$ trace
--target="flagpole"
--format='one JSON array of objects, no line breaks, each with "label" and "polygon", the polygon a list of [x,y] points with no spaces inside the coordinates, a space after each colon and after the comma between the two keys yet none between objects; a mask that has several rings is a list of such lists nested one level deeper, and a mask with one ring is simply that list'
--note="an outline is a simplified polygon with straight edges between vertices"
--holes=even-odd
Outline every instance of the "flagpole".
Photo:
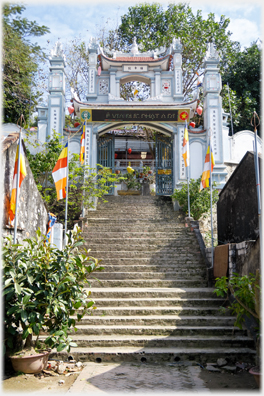
[{"label": "flagpole", "polygon": [[[259,167],[258,157],[257,140],[257,127],[259,124],[259,118],[256,112],[254,110],[253,116],[251,121],[251,125],[255,127],[254,128],[255,135],[254,138],[255,144],[253,143],[254,150],[255,168],[256,185],[257,193],[258,210],[259,230],[260,251],[260,262],[262,263],[262,229],[261,208],[261,193],[260,188]],[[258,118],[258,124],[257,126],[256,117]],[[254,125],[253,125],[252,120],[254,120]]]},{"label": "flagpole", "polygon": [[14,234],[14,244],[16,243],[17,227],[18,208],[19,187],[20,175],[20,159],[21,153],[22,135],[22,128],[20,128],[19,137],[19,149],[18,153],[17,170],[17,174],[16,193],[16,204],[15,215]]},{"label": "flagpole", "polygon": [[67,163],[66,180],[66,194],[65,211],[65,245],[66,247],[67,237],[66,235],[67,231],[67,224],[68,206],[68,183],[69,165],[69,136],[68,138],[67,155]]},{"label": "flagpole", "polygon": [[188,194],[188,217],[190,217],[190,202],[189,187],[189,166],[188,164],[187,171],[187,178]]},{"label": "flagpole", "polygon": [[210,198],[211,216],[211,240],[212,248],[211,246],[212,258],[212,267],[211,265],[212,269],[214,265],[214,246],[213,229],[213,221],[212,204],[212,178],[211,163],[212,159],[211,150],[211,127],[209,130],[209,140],[210,164]]}]

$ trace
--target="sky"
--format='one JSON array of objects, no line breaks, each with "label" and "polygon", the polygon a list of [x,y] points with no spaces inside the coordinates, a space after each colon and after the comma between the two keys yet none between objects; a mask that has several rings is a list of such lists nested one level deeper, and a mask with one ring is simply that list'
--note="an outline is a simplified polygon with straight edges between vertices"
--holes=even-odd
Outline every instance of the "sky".
[{"label": "sky", "polygon": [[[97,36],[100,29],[105,28],[106,30],[116,28],[121,21],[120,17],[126,13],[129,7],[143,2],[152,3],[156,1],[150,1],[123,0],[122,1],[102,0],[81,0],[75,1],[63,0],[57,0],[35,1],[30,0],[21,2],[27,7],[22,16],[30,20],[34,20],[40,25],[45,25],[50,28],[51,33],[39,38],[34,38],[41,46],[50,49],[58,39],[63,43],[72,38],[80,37],[88,42],[91,37]],[[212,1],[204,0],[190,0],[188,2],[195,13],[198,9],[202,11],[203,18],[207,18],[208,12],[213,12],[218,22],[222,14],[230,19],[229,29],[232,33],[231,39],[240,42],[242,48],[250,46],[252,42],[262,38],[262,6],[260,0],[228,0]],[[177,3],[177,1],[167,1],[161,0],[156,2],[161,4],[165,7],[170,3]]]}]

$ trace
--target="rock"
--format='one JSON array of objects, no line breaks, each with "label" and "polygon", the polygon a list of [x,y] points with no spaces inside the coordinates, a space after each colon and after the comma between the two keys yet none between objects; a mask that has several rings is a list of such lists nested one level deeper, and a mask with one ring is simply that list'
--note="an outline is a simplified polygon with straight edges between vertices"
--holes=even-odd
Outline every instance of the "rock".
[{"label": "rock", "polygon": [[78,362],[74,365],[77,366],[79,368],[80,368],[84,365],[83,364],[82,362]]},{"label": "rock", "polygon": [[60,385],[64,384],[66,382],[63,380],[59,380],[58,383]]},{"label": "rock", "polygon": [[206,368],[206,370],[214,372],[220,372],[222,371],[218,368],[213,366],[207,365]]},{"label": "rock", "polygon": [[217,359],[217,365],[220,367],[224,366],[228,363],[227,362],[224,358],[221,358]]},{"label": "rock", "polygon": [[236,366],[226,366],[222,367],[223,370],[228,371],[233,373],[236,372],[237,368]]},{"label": "rock", "polygon": [[59,374],[63,374],[65,370],[66,367],[65,366],[63,362],[61,361],[60,361],[57,366],[57,371]]}]

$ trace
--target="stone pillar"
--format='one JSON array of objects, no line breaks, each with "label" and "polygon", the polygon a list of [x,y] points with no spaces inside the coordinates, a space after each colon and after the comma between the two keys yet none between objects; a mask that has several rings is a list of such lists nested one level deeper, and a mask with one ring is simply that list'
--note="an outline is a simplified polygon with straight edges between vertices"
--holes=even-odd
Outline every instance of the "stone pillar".
[{"label": "stone pillar", "polygon": [[173,86],[174,92],[173,97],[174,101],[178,102],[182,102],[183,100],[182,76],[182,54],[181,56],[182,50],[182,46],[180,40],[174,38],[173,41],[172,45],[173,57],[174,77],[174,88]]},{"label": "stone pillar", "polygon": [[110,74],[110,94],[114,96],[116,96],[116,73],[115,71],[111,71]]},{"label": "stone pillar", "polygon": [[63,129],[65,125],[65,74],[64,70],[65,66],[65,56],[63,53],[61,43],[57,42],[55,46],[51,51],[51,55],[49,59],[50,63],[49,83],[48,84],[49,93],[48,102],[48,123],[46,140],[53,137],[54,132],[61,134],[63,137]]},{"label": "stone pillar", "polygon": [[88,89],[87,100],[91,101],[92,102],[96,101],[97,97],[97,83],[96,85],[97,79],[97,70],[96,72],[97,63],[98,45],[95,38],[91,38],[91,39],[88,46],[89,60],[89,76]]},{"label": "stone pillar", "polygon": [[[209,43],[204,63],[205,72],[203,85],[204,91],[204,126],[208,133],[211,131],[211,140],[213,155],[214,155],[215,165],[213,172],[213,181],[217,182],[220,189],[225,185],[225,177],[227,173],[225,170],[223,150],[223,143],[222,104],[222,100],[220,94],[222,88],[221,77],[218,66],[220,60],[218,52],[215,50],[214,45]],[[207,149],[205,146],[205,153]]]},{"label": "stone pillar", "polygon": [[155,71],[155,96],[159,96],[161,93],[161,72],[159,71]]},{"label": "stone pillar", "polygon": [[38,127],[37,138],[41,143],[45,143],[46,141],[47,132],[48,120],[48,107],[38,106],[36,108],[38,112]]}]

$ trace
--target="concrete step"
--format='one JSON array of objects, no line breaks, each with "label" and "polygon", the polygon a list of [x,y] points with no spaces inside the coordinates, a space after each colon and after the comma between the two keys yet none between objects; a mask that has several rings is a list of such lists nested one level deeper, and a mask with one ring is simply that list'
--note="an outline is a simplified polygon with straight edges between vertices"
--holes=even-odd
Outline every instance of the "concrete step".
[{"label": "concrete step", "polygon": [[[82,317],[81,325],[106,326],[120,325],[127,326],[134,325],[154,326],[152,325],[166,326],[233,326],[235,321],[233,316],[224,316],[219,315],[203,316],[192,315],[187,316],[183,315],[134,315],[108,316],[106,312],[106,314],[102,316],[93,315],[91,310],[91,315]],[[76,320],[78,318],[73,316]]]},{"label": "concrete step", "polygon": [[[140,288],[126,287],[122,287],[114,288],[108,287],[101,288],[95,287],[91,288],[85,288],[87,294],[90,290],[92,293],[91,295],[93,299],[100,298],[115,298],[117,299],[122,298],[126,299],[137,298],[152,298],[156,300],[160,298],[216,298],[216,294],[213,292],[215,288],[203,287],[177,287],[173,288],[161,287],[163,288],[155,287],[144,287]],[[223,300],[219,299],[220,303]]]},{"label": "concrete step", "polygon": [[179,279],[181,278],[168,280],[156,279],[143,279],[139,280],[133,279],[120,280],[116,279],[108,280],[102,280],[102,281],[88,277],[92,288],[95,287],[99,288],[100,287],[104,288],[105,287],[113,287],[111,288],[120,287],[133,287],[137,288],[137,287],[141,288],[145,286],[146,287],[159,287],[164,288],[162,287],[168,288],[167,287],[171,288],[184,287],[206,287],[208,281],[199,279]]},{"label": "concrete step", "polygon": [[140,251],[132,251],[134,250],[129,251],[123,250],[117,251],[101,250],[93,249],[92,250],[89,245],[83,245],[87,249],[91,249],[89,255],[94,256],[99,259],[120,258],[126,259],[129,254],[130,258],[138,259],[143,258],[149,258],[149,260],[161,260],[166,261],[169,259],[181,260],[182,264],[197,263],[203,263],[204,261],[200,253],[187,254],[183,251],[177,251],[169,250],[171,251],[154,250],[148,254],[148,251],[144,250]]},{"label": "concrete step", "polygon": [[145,307],[149,306],[158,307],[156,306],[163,307],[173,306],[182,307],[216,307],[219,309],[220,304],[224,304],[225,300],[224,299],[214,298],[165,298],[159,297],[158,300],[151,298],[95,298],[95,304],[98,308],[114,307]]},{"label": "concrete step", "polygon": [[205,271],[197,271],[196,274],[191,274],[184,272],[179,271],[177,272],[173,271],[173,272],[131,272],[125,271],[127,272],[108,272],[104,271],[96,273],[96,278],[103,280],[109,280],[113,279],[120,280],[126,280],[131,279],[136,280],[145,279],[149,280],[154,279],[161,279],[165,280],[178,279],[182,278],[184,279],[201,280],[203,281],[205,277]]},{"label": "concrete step", "polygon": [[87,347],[91,348],[96,347],[141,347],[156,348],[187,347],[200,348],[209,347],[214,348],[217,344],[217,347],[222,347],[237,348],[241,347],[246,348],[250,348],[254,347],[254,341],[248,337],[244,336],[220,336],[208,335],[204,336],[200,335],[194,336],[177,336],[137,335],[118,335],[102,335],[98,336],[94,335],[86,335],[85,338],[81,335],[70,335],[74,342],[76,342],[79,348],[83,347]]},{"label": "concrete step", "polygon": [[181,263],[174,263],[170,265],[166,265],[166,263],[160,263],[156,265],[147,264],[143,265],[131,265],[128,263],[125,265],[121,264],[113,265],[108,262],[108,260],[103,260],[104,271],[101,273],[115,273],[118,277],[118,273],[127,272],[138,273],[142,274],[145,273],[154,272],[157,274],[163,274],[174,273],[176,277],[179,274],[186,274],[186,277],[191,276],[202,273],[205,274],[206,269],[204,265],[197,266],[199,265],[195,264],[190,268],[188,265],[188,268],[182,266]]},{"label": "concrete step", "polygon": [[190,307],[165,306],[159,307],[161,306],[133,306],[101,307],[100,305],[96,304],[97,309],[93,311],[93,316],[130,316],[146,316],[150,315],[151,316],[156,315],[160,316],[165,315],[178,315],[182,317],[185,316],[204,316],[208,315],[213,316],[226,316],[226,313],[224,314],[219,311],[219,307]]},{"label": "concrete step", "polygon": [[226,358],[230,364],[234,364],[238,361],[252,362],[254,365],[256,352],[252,349],[248,348],[230,348],[226,347],[222,347],[202,348],[204,349],[198,348],[187,347],[150,348],[146,347],[142,348],[136,347],[111,347],[107,348],[103,347],[89,347],[73,348],[69,353],[62,351],[63,352],[52,351],[50,355],[50,359],[67,359],[67,356],[72,356],[75,360],[85,362],[95,362],[99,363],[114,362],[134,362],[141,363],[177,362],[183,360],[189,360],[198,362],[205,365],[208,362],[215,362],[220,356]]},{"label": "concrete step", "polygon": [[146,270],[148,270],[148,266],[154,266],[162,270],[166,270],[168,265],[168,267],[175,267],[182,268],[186,270],[188,269],[198,271],[205,268],[205,264],[203,259],[197,259],[193,260],[189,259],[183,262],[182,258],[175,256],[171,258],[166,257],[166,259],[160,257],[153,256],[149,257],[140,257],[134,258],[128,257],[130,258],[124,257],[109,257],[101,258],[103,262],[105,269],[107,269],[108,265],[123,266],[127,266],[135,264],[139,264],[141,266],[145,266]]},{"label": "concrete step", "polygon": [[247,336],[247,331],[238,328],[233,326],[173,326],[151,325],[153,326],[141,325],[140,326],[132,325],[128,326],[124,325],[111,325],[107,326],[103,325],[96,325],[96,327],[93,325],[78,325],[77,331],[72,330],[72,333],[76,334],[89,335],[117,335],[121,334],[126,335],[128,334],[133,335],[161,335],[166,336],[179,335],[184,336],[197,335],[208,336],[206,335],[215,336],[223,335],[230,336],[238,335],[243,336]]}]

